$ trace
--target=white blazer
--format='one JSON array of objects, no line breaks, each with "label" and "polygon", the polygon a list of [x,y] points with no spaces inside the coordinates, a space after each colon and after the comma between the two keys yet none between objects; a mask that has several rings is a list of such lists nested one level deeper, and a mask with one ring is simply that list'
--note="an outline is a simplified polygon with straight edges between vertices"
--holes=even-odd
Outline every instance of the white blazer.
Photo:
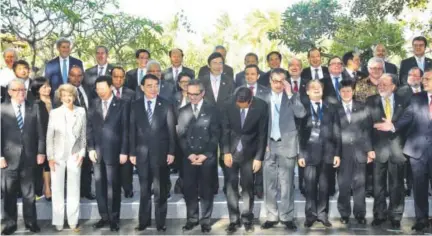
[{"label": "white blazer", "polygon": [[[68,132],[69,127],[66,126],[66,116],[68,113],[66,106],[61,106],[61,107],[54,109],[50,112],[47,132],[46,139],[47,149],[46,151],[48,160],[63,160],[65,155],[65,151],[69,152],[69,150],[65,150],[65,139],[67,138]],[[76,106],[75,105],[72,113],[74,117],[74,122],[72,128],[72,133],[74,138],[72,145],[72,154],[78,153],[80,157],[85,157],[86,145],[86,113],[84,108]]]}]

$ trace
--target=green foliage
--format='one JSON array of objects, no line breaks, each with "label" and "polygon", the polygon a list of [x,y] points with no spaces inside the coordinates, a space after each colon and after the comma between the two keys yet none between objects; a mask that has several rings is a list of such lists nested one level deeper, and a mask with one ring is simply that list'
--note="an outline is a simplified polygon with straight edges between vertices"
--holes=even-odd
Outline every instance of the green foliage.
[{"label": "green foliage", "polygon": [[388,16],[398,17],[402,12],[406,8],[419,8],[417,9],[425,8],[429,0],[351,0],[349,5],[351,5],[351,16],[356,17],[366,17],[370,19],[374,19],[381,20]]}]

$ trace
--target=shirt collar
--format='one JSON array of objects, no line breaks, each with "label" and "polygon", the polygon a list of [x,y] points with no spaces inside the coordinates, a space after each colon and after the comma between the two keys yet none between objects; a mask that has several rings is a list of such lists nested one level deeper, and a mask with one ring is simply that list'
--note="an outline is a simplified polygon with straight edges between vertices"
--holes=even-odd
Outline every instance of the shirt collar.
[{"label": "shirt collar", "polygon": [[14,108],[18,108],[18,105],[23,105],[26,103],[24,102],[20,104],[16,103],[15,101],[11,99],[11,103]]},{"label": "shirt collar", "polygon": [[63,57],[59,56],[61,62],[65,61],[63,60],[69,61],[70,56],[69,56],[65,58],[61,58]]},{"label": "shirt collar", "polygon": [[210,79],[213,80],[221,80],[221,75],[216,76],[211,73],[210,74]]},{"label": "shirt collar", "polygon": [[[110,97],[107,101],[106,99],[108,106],[110,105],[112,101],[114,96],[113,95],[112,93]],[[102,104],[104,101],[106,100],[102,100]]]},{"label": "shirt collar", "polygon": [[340,73],[339,75],[330,75],[333,81],[334,78],[338,78],[339,80],[343,78],[342,77]]},{"label": "shirt collar", "polygon": [[178,68],[177,66],[177,69],[176,67],[172,66],[173,73],[174,72],[175,72],[176,69],[178,70],[178,72],[182,71],[182,67],[183,68],[181,64]]},{"label": "shirt collar", "polygon": [[[197,109],[199,112],[203,104],[203,99],[201,99],[201,100],[197,105]],[[194,107],[193,103],[192,105],[191,103],[192,107],[193,109]]]},{"label": "shirt collar", "polygon": [[353,104],[352,100],[348,103],[346,103],[342,101],[342,102],[345,108],[348,104],[352,109],[352,104]]},{"label": "shirt collar", "polygon": [[[394,97],[394,93],[392,93],[389,98],[391,102],[392,103],[393,103]],[[386,99],[383,97],[380,98],[384,101]]]},{"label": "shirt collar", "polygon": [[249,87],[253,86],[255,90],[257,87],[257,83],[253,83],[255,84],[246,84],[247,88],[251,88]]},{"label": "shirt collar", "polygon": [[314,72],[316,68],[317,70],[318,68],[318,71],[322,70],[322,66],[321,65],[317,67],[316,67],[311,66],[311,68]]},{"label": "shirt collar", "polygon": [[148,99],[144,94],[144,98],[146,105],[148,102],[149,101],[153,102],[152,103],[152,105],[154,105],[156,101],[156,98],[150,99]]},{"label": "shirt collar", "polygon": [[107,67],[108,63],[103,64],[105,65],[99,65],[98,63],[97,67],[99,70],[102,66],[105,70]]},{"label": "shirt collar", "polygon": [[418,61],[421,60],[419,61],[424,62],[425,56],[424,55],[420,57],[415,56],[416,60]]}]

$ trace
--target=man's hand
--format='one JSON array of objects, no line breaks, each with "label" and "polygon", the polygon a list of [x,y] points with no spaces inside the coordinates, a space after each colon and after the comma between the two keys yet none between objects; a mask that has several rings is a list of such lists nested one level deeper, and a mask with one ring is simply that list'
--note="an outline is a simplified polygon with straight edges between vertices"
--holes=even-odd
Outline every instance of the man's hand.
[{"label": "man's hand", "polygon": [[293,95],[292,90],[291,84],[287,81],[285,80],[283,80],[283,83],[285,91],[287,95],[287,96],[291,96]]},{"label": "man's hand", "polygon": [[334,168],[338,168],[340,165],[340,157],[339,156],[335,156],[333,162],[333,166]]},{"label": "man's hand", "polygon": [[119,158],[120,164],[122,164],[126,163],[128,156],[123,154],[120,154]]},{"label": "man's hand", "polygon": [[97,162],[97,154],[95,150],[91,150],[89,153],[89,157],[92,162],[95,163]]},{"label": "man's hand", "polygon": [[232,166],[232,162],[233,164],[232,159],[232,155],[229,153],[225,154],[224,155],[224,163],[226,167],[231,168]]},{"label": "man's hand", "polygon": [[7,167],[7,162],[3,156],[0,160],[0,168],[3,169]]},{"label": "man's hand", "polygon": [[299,158],[298,160],[298,164],[299,166],[304,168],[306,165],[305,159],[303,158]]},{"label": "man's hand", "polygon": [[207,161],[207,156],[206,156],[202,154],[200,154],[199,156],[198,154],[198,158],[197,162],[201,163],[202,164],[206,159]]},{"label": "man's hand", "polygon": [[270,152],[270,149],[268,145],[267,144],[266,151],[266,152]]},{"label": "man's hand", "polygon": [[129,158],[132,164],[135,165],[136,165],[136,156],[130,156]]},{"label": "man's hand", "polygon": [[367,160],[367,164],[371,163],[375,160],[373,159],[368,157]]},{"label": "man's hand", "polygon": [[374,151],[370,151],[367,153],[367,157],[373,160],[374,158],[375,160],[376,155]]},{"label": "man's hand", "polygon": [[50,171],[55,172],[55,168],[56,164],[55,160],[49,160],[49,163]]},{"label": "man's hand", "polygon": [[374,124],[374,128],[380,131],[389,131],[394,130],[394,126],[391,120],[392,119],[388,119],[384,118],[383,119],[384,122],[380,123],[376,123]]},{"label": "man's hand", "polygon": [[173,155],[168,154],[167,157],[167,163],[168,165],[172,164],[175,158]]},{"label": "man's hand", "polygon": [[37,164],[40,165],[44,163],[45,159],[45,155],[41,154],[38,154],[37,157]]},{"label": "man's hand", "polygon": [[83,161],[83,157],[80,157],[79,154],[76,154],[77,166],[80,167],[82,166]]},{"label": "man's hand", "polygon": [[253,173],[257,173],[261,168],[262,164],[262,161],[256,160],[254,160],[253,163]]}]

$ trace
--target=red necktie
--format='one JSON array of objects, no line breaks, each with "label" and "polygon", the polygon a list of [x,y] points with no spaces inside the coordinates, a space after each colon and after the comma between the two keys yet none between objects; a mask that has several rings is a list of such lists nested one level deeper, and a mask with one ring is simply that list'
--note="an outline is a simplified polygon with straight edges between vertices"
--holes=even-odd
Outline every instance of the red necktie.
[{"label": "red necktie", "polygon": [[298,91],[298,82],[297,81],[293,81],[294,85],[294,89],[293,89],[296,94]]},{"label": "red necktie", "polygon": [[431,102],[429,104],[429,112],[430,118],[432,121],[432,95],[430,95]]},{"label": "red necktie", "polygon": [[116,89],[116,97],[119,98],[121,97],[120,92],[120,90],[118,89]]},{"label": "red necktie", "polygon": [[253,97],[254,95],[254,86],[250,86],[249,89],[251,90]]}]

